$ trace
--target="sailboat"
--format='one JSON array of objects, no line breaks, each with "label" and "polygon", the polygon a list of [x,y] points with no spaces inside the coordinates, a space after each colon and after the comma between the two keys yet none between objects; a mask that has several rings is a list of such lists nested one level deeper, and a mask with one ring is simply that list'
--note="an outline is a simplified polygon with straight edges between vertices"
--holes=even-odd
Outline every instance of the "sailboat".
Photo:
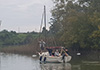
[{"label": "sailboat", "polygon": [[[61,46],[57,47],[59,46],[54,47],[56,46],[52,47],[46,47],[44,48],[48,51],[44,52],[43,51],[38,53],[39,54],[39,58],[40,62],[61,62],[59,63],[65,62],[69,62],[70,61],[72,57],[65,52],[64,47]],[[50,51],[56,50],[63,50],[63,51],[65,55],[63,59],[63,55],[60,54],[60,52],[58,56],[54,55],[51,55],[53,54],[49,51],[52,50]],[[44,5],[44,19],[45,29],[46,27],[46,7]],[[41,27],[40,26],[40,28],[41,28]],[[56,51],[54,51],[54,52],[55,52]]]}]

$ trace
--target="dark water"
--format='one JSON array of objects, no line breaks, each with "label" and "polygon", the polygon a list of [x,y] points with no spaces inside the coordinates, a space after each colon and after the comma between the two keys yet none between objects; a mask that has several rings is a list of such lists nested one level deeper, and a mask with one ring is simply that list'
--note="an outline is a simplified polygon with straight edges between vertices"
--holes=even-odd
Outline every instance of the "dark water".
[{"label": "dark water", "polygon": [[88,61],[80,59],[81,60],[77,59],[79,60],[73,60],[72,58],[72,61],[68,63],[52,63],[40,64],[38,58],[33,58],[30,56],[25,56],[14,54],[6,54],[2,53],[1,55],[0,53],[0,70],[100,70],[100,65],[99,61]]}]

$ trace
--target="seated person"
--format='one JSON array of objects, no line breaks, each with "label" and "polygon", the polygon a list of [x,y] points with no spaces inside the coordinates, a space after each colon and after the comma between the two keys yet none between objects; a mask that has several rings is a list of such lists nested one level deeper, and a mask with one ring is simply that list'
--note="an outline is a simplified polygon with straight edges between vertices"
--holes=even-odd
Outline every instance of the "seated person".
[{"label": "seated person", "polygon": [[52,49],[47,49],[49,53],[50,57],[52,54]]},{"label": "seated person", "polygon": [[52,56],[56,55],[55,54],[55,50],[52,51]]},{"label": "seated person", "polygon": [[66,52],[63,52],[62,57],[63,61],[66,55],[67,57],[68,55],[69,54],[67,49],[63,50]]},{"label": "seated person", "polygon": [[55,56],[59,56],[59,54],[60,54],[58,50],[55,51]]}]

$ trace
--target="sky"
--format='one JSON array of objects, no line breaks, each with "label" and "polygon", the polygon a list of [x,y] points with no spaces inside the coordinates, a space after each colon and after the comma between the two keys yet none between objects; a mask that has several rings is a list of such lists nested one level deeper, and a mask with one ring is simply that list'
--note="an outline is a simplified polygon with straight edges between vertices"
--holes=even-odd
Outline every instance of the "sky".
[{"label": "sky", "polygon": [[46,19],[47,23],[47,27],[49,27],[48,23],[50,20],[51,14],[50,12],[53,6],[52,0],[0,0],[0,18],[1,22],[0,31],[4,30],[5,29],[9,31],[24,32],[30,32],[34,31],[39,32],[39,29],[41,24],[42,14],[44,10],[44,6],[45,4],[46,8],[47,13],[46,11],[47,17],[47,21]]}]

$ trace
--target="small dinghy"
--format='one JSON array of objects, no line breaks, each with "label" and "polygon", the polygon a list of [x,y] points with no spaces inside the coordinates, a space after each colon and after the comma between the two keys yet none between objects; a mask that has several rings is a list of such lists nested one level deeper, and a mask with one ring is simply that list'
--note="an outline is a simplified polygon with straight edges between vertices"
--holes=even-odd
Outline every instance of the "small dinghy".
[{"label": "small dinghy", "polygon": [[[57,63],[60,62],[61,64],[62,62],[69,62],[70,61],[72,57],[69,55],[64,50],[64,53],[66,53],[67,55],[64,56],[63,54],[61,55],[60,53],[59,56],[53,55],[49,51],[50,50],[52,49],[52,50],[61,49],[62,47],[46,47],[46,48],[48,51],[47,52],[41,52],[41,53],[39,53],[39,59],[40,59],[40,62],[54,62],[55,63],[55,62]],[[48,50],[48,49],[50,49]]]}]

